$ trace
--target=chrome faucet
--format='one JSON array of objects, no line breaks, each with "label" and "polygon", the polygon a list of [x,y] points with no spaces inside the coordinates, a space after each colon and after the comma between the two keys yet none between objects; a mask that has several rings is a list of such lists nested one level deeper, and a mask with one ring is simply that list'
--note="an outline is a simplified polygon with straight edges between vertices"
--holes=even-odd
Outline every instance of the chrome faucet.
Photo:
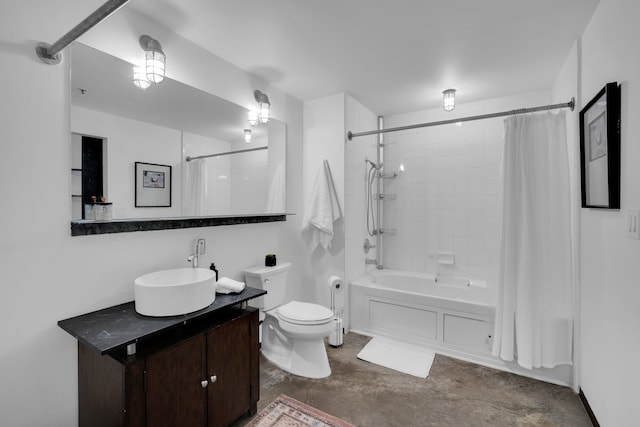
[{"label": "chrome faucet", "polygon": [[206,250],[205,240],[204,238],[200,238],[196,240],[194,247],[194,253],[193,253],[189,256],[187,260],[188,262],[192,262],[192,267],[194,268],[198,268],[198,264],[199,256],[204,254]]}]

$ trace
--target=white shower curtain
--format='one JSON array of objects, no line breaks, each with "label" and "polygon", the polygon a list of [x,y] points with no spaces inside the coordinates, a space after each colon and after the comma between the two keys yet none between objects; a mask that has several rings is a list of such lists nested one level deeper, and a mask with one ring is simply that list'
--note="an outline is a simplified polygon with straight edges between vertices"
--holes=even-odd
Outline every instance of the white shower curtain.
[{"label": "white shower curtain", "polygon": [[528,369],[543,367],[549,368],[572,363],[573,316],[572,311],[572,263],[569,168],[566,140],[566,127],[565,112],[557,114],[547,113],[538,115],[512,116],[505,120],[505,143],[502,170],[503,210],[499,274],[498,279],[499,300],[497,305],[493,355],[508,361],[516,360],[519,365]]},{"label": "white shower curtain", "polygon": [[205,160],[203,159],[197,159],[186,162],[186,183],[184,192],[185,198],[184,203],[185,211],[184,215],[189,216],[198,216],[203,214],[206,194],[207,190],[207,176]]}]

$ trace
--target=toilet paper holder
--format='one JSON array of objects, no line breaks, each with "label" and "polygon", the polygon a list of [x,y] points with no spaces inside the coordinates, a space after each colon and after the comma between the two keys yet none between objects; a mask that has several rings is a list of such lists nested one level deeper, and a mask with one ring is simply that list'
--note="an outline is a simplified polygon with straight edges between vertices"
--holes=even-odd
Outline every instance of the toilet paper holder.
[{"label": "toilet paper holder", "polygon": [[337,293],[341,293],[343,289],[343,280],[337,276],[331,276],[328,280],[328,285],[330,289],[331,297],[331,310],[334,315],[334,326],[328,338],[328,344],[333,347],[340,347],[343,343],[343,321],[342,317],[343,309],[336,309],[336,304],[335,297]]}]

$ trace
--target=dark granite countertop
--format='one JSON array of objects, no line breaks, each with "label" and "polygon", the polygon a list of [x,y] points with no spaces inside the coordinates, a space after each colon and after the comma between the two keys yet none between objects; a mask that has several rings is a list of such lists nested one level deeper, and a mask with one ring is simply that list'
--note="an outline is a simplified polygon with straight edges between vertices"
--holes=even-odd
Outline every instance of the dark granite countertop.
[{"label": "dark granite countertop", "polygon": [[217,294],[214,302],[208,307],[198,311],[184,315],[163,317],[153,317],[140,315],[135,310],[135,305],[133,301],[63,320],[58,321],[59,326],[80,341],[104,355],[121,349],[139,340],[211,314],[219,310],[239,304],[266,294],[265,290],[250,287],[246,287],[240,294]]}]

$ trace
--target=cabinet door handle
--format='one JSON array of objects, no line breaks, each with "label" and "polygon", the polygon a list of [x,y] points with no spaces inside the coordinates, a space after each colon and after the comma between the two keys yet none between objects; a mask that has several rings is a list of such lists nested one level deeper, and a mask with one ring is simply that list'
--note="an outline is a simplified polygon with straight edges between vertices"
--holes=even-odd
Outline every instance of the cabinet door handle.
[{"label": "cabinet door handle", "polygon": [[207,380],[203,380],[202,382],[201,380],[201,384],[202,388],[206,388],[208,384],[208,381]]},{"label": "cabinet door handle", "polygon": [[210,378],[210,380],[212,384],[216,382],[217,381],[217,377],[216,375],[212,375]]}]

